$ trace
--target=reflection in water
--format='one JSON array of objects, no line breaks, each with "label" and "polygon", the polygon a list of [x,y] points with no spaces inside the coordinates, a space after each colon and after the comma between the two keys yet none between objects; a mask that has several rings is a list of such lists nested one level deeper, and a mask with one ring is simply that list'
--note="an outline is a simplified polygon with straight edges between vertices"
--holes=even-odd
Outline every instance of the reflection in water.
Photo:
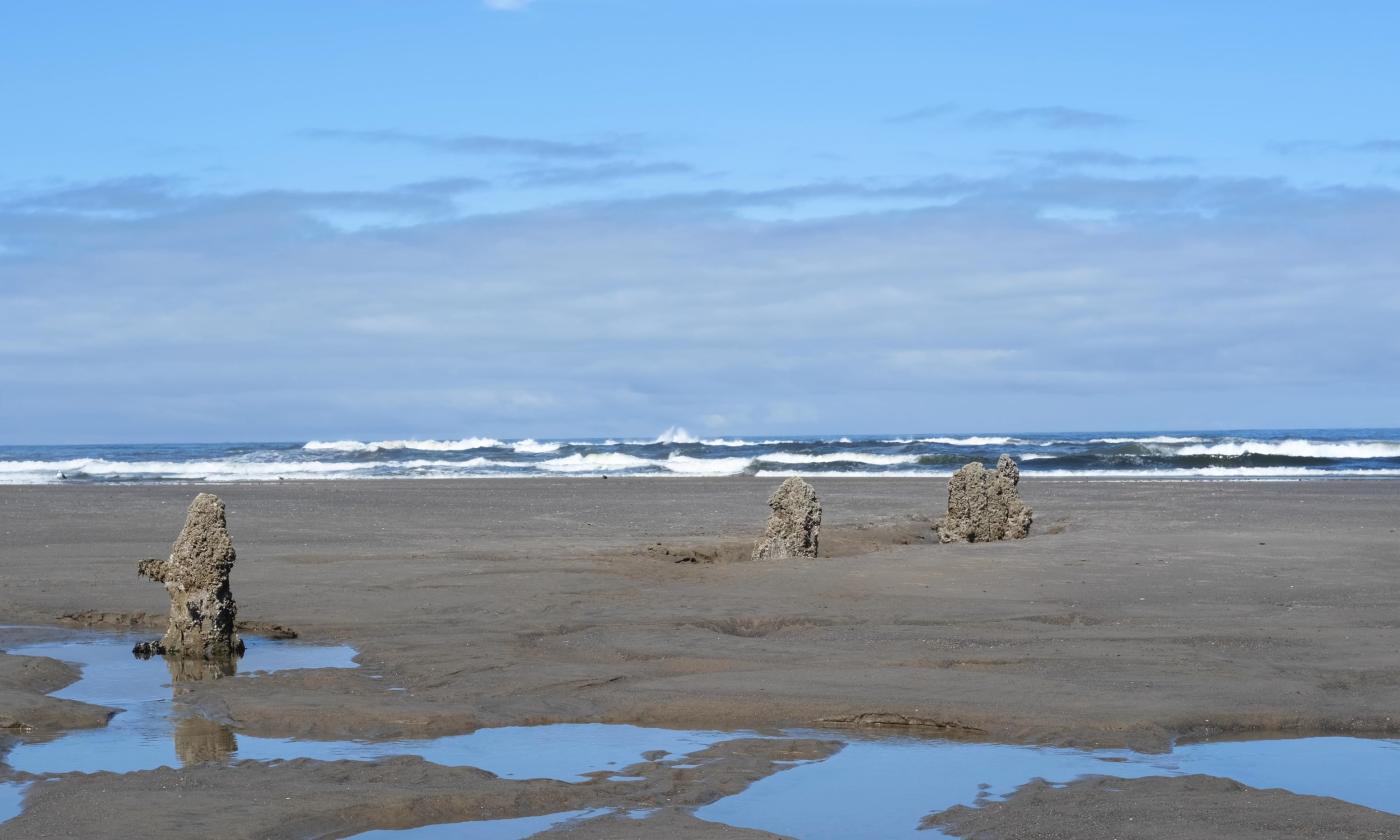
[{"label": "reflection in water", "polygon": [[[1036,777],[1063,783],[1090,773],[1125,778],[1199,773],[1233,779],[1252,786],[1334,798],[1400,814],[1400,741],[1355,738],[1312,738],[1187,744],[1165,754],[1043,748],[1028,746],[852,736],[848,731],[792,732],[792,736],[845,740],[847,746],[830,758],[790,768],[696,811],[700,819],[806,838],[887,837],[931,838],[939,834],[916,829],[924,815],[986,796],[1003,796]],[[53,695],[125,709],[105,728],[20,740],[3,760],[15,769],[38,774],[107,771],[119,772],[238,759],[269,761],[300,758],[363,760],[411,754],[445,766],[475,766],[507,778],[549,778],[584,782],[591,771],[621,771],[652,749],[683,757],[719,742],[752,734],[651,729],[626,725],[574,724],[486,729],[464,735],[396,742],[305,741],[236,736],[228,726],[200,717],[186,701],[196,684],[214,679],[246,680],[250,671],[353,666],[354,649],[319,647],[251,639],[243,661],[222,663],[167,661],[165,667],[131,658],[129,638],[90,634],[78,642],[31,645],[11,651],[79,663],[83,678]],[[396,836],[507,837],[529,826],[497,821],[399,832]],[[19,787],[0,783],[0,816],[19,807]]]},{"label": "reflection in water", "polygon": [[214,762],[224,763],[237,752],[238,744],[232,728],[196,715],[179,718],[174,728],[174,747],[182,767],[188,767],[198,764]]},{"label": "reflection in water", "polygon": [[237,739],[230,726],[207,719],[188,707],[186,702],[193,684],[235,676],[238,668],[237,656],[212,660],[191,660],[166,657],[165,661],[170,675],[172,695],[172,717],[176,720],[173,735],[175,751],[183,767],[212,762],[225,762],[237,752]]},{"label": "reflection in water", "polygon": [[357,840],[393,840],[404,837],[411,837],[415,840],[522,840],[571,821],[583,821],[612,813],[611,808],[573,811],[519,818],[432,825],[419,828],[402,830],[376,830],[354,835]]},{"label": "reflection in water", "polygon": [[347,646],[319,646],[254,638],[247,639],[247,652],[242,660],[213,661],[166,659],[161,662],[144,660],[131,654],[135,637],[120,634],[76,633],[68,641],[25,645],[8,651],[17,655],[44,656],[82,666],[82,678],[51,696],[122,709],[104,728],[23,737],[4,761],[16,770],[38,774],[72,772],[121,772],[230,760],[241,747],[231,727],[202,717],[186,702],[196,684],[218,679],[244,679],[237,672],[253,673],[305,668],[354,668],[355,650]]}]

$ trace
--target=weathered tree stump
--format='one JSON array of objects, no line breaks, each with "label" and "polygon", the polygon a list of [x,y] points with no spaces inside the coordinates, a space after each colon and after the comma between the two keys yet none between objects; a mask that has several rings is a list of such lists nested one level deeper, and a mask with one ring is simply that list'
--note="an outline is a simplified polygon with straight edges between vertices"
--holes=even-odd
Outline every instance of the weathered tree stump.
[{"label": "weathered tree stump", "polygon": [[170,598],[170,613],[167,631],[160,640],[137,645],[135,651],[139,655],[161,654],[168,657],[198,659],[220,659],[241,655],[244,646],[235,629],[236,605],[230,590],[229,577],[236,555],[226,524],[224,505],[217,496],[201,492],[190,506],[185,524],[167,560],[149,559],[138,563],[138,574],[164,584]]},{"label": "weathered tree stump", "polygon": [[769,503],[772,512],[767,522],[765,533],[753,550],[752,559],[781,559],[799,557],[816,557],[822,511],[820,502],[812,486],[799,477],[790,477],[771,496]]},{"label": "weathered tree stump", "polygon": [[1032,511],[1018,496],[1019,469],[1010,455],[1002,454],[999,459],[995,470],[988,471],[979,463],[969,463],[949,479],[947,515],[937,524],[940,542],[979,542],[1025,538],[1032,523]]}]

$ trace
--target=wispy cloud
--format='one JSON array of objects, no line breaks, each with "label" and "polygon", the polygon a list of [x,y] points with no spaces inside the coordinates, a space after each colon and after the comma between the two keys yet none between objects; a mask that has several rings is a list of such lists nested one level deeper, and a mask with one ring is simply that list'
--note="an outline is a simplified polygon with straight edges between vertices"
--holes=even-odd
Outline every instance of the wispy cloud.
[{"label": "wispy cloud", "polygon": [[1105,112],[1058,106],[1045,106],[997,110],[993,109],[974,112],[967,117],[967,124],[977,127],[996,127],[1019,126],[1043,128],[1053,130],[1104,129],[1120,128],[1131,124],[1133,120],[1121,115]]},{"label": "wispy cloud", "polygon": [[531,5],[534,0],[483,0],[483,5],[490,9],[498,11],[519,11],[524,9]]},{"label": "wispy cloud", "polygon": [[1151,168],[1190,165],[1196,161],[1192,158],[1178,155],[1161,155],[1139,156],[1113,150],[1087,149],[1044,150],[1000,150],[996,156],[1006,160],[1025,162],[1053,168],[1099,168],[1122,169]]},{"label": "wispy cloud", "polygon": [[1284,155],[1310,155],[1334,153],[1373,154],[1387,155],[1392,154],[1400,154],[1400,138],[1376,138],[1359,142],[1344,142],[1313,140],[1283,141],[1270,144],[1268,148],[1276,153]]},{"label": "wispy cloud", "polygon": [[601,160],[615,157],[627,150],[625,143],[614,141],[574,142],[537,138],[471,134],[448,135],[410,132],[386,129],[370,130],[314,129],[302,133],[309,138],[375,144],[408,146],[436,152],[452,154],[578,160]]},{"label": "wispy cloud", "polygon": [[516,177],[521,183],[531,186],[553,186],[593,184],[641,178],[692,174],[696,172],[693,166],[678,161],[633,162],[620,161],[581,167],[545,167],[523,170],[517,173]]},{"label": "wispy cloud", "polygon": [[916,108],[910,111],[888,117],[885,122],[897,124],[936,120],[955,114],[961,109],[950,102]]},{"label": "wispy cloud", "polygon": [[1400,154],[1400,138],[1384,138],[1371,140],[1356,144],[1352,148],[1359,152],[1389,154]]},{"label": "wispy cloud", "polygon": [[1059,131],[1116,129],[1131,125],[1134,120],[1119,114],[1057,105],[1022,107],[1007,109],[966,109],[951,103],[943,103],[919,108],[887,118],[887,122],[898,124],[947,119],[955,119],[969,127],[986,129],[991,128],[1028,127]]}]

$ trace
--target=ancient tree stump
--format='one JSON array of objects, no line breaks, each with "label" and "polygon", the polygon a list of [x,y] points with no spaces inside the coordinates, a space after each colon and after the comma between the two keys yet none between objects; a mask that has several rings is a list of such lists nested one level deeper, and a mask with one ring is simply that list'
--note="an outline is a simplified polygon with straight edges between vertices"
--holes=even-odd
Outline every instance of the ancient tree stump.
[{"label": "ancient tree stump", "polygon": [[767,523],[764,535],[754,548],[752,559],[782,559],[796,557],[816,557],[822,511],[819,499],[810,484],[798,477],[791,477],[784,481],[771,497],[768,504],[772,511]]},{"label": "ancient tree stump", "polygon": [[226,524],[224,505],[217,496],[201,492],[190,506],[185,524],[167,560],[150,559],[139,562],[138,573],[142,576],[163,583],[170,597],[170,613],[167,631],[159,641],[139,644],[136,649],[137,654],[159,654],[175,658],[208,659],[228,658],[243,653],[243,644],[235,631],[236,605],[230,590],[229,577],[236,555]]},{"label": "ancient tree stump", "polygon": [[1025,538],[1032,523],[1032,511],[1018,496],[1019,469],[1010,455],[1002,454],[994,470],[988,471],[979,463],[971,463],[959,470],[949,480],[947,515],[937,524],[940,542],[978,542]]}]

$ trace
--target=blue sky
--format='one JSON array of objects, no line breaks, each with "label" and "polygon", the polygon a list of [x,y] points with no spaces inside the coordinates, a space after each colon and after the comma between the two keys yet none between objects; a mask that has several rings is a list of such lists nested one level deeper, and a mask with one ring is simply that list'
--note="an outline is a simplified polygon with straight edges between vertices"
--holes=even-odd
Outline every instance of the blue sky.
[{"label": "blue sky", "polygon": [[1235,2],[1015,2],[1004,0],[587,0],[141,4],[58,1],[6,9],[0,37],[0,442],[647,434],[676,423],[713,433],[1065,430],[1399,425],[1400,395],[1400,111],[1390,106],[1400,69],[1400,8],[1393,3]]}]

